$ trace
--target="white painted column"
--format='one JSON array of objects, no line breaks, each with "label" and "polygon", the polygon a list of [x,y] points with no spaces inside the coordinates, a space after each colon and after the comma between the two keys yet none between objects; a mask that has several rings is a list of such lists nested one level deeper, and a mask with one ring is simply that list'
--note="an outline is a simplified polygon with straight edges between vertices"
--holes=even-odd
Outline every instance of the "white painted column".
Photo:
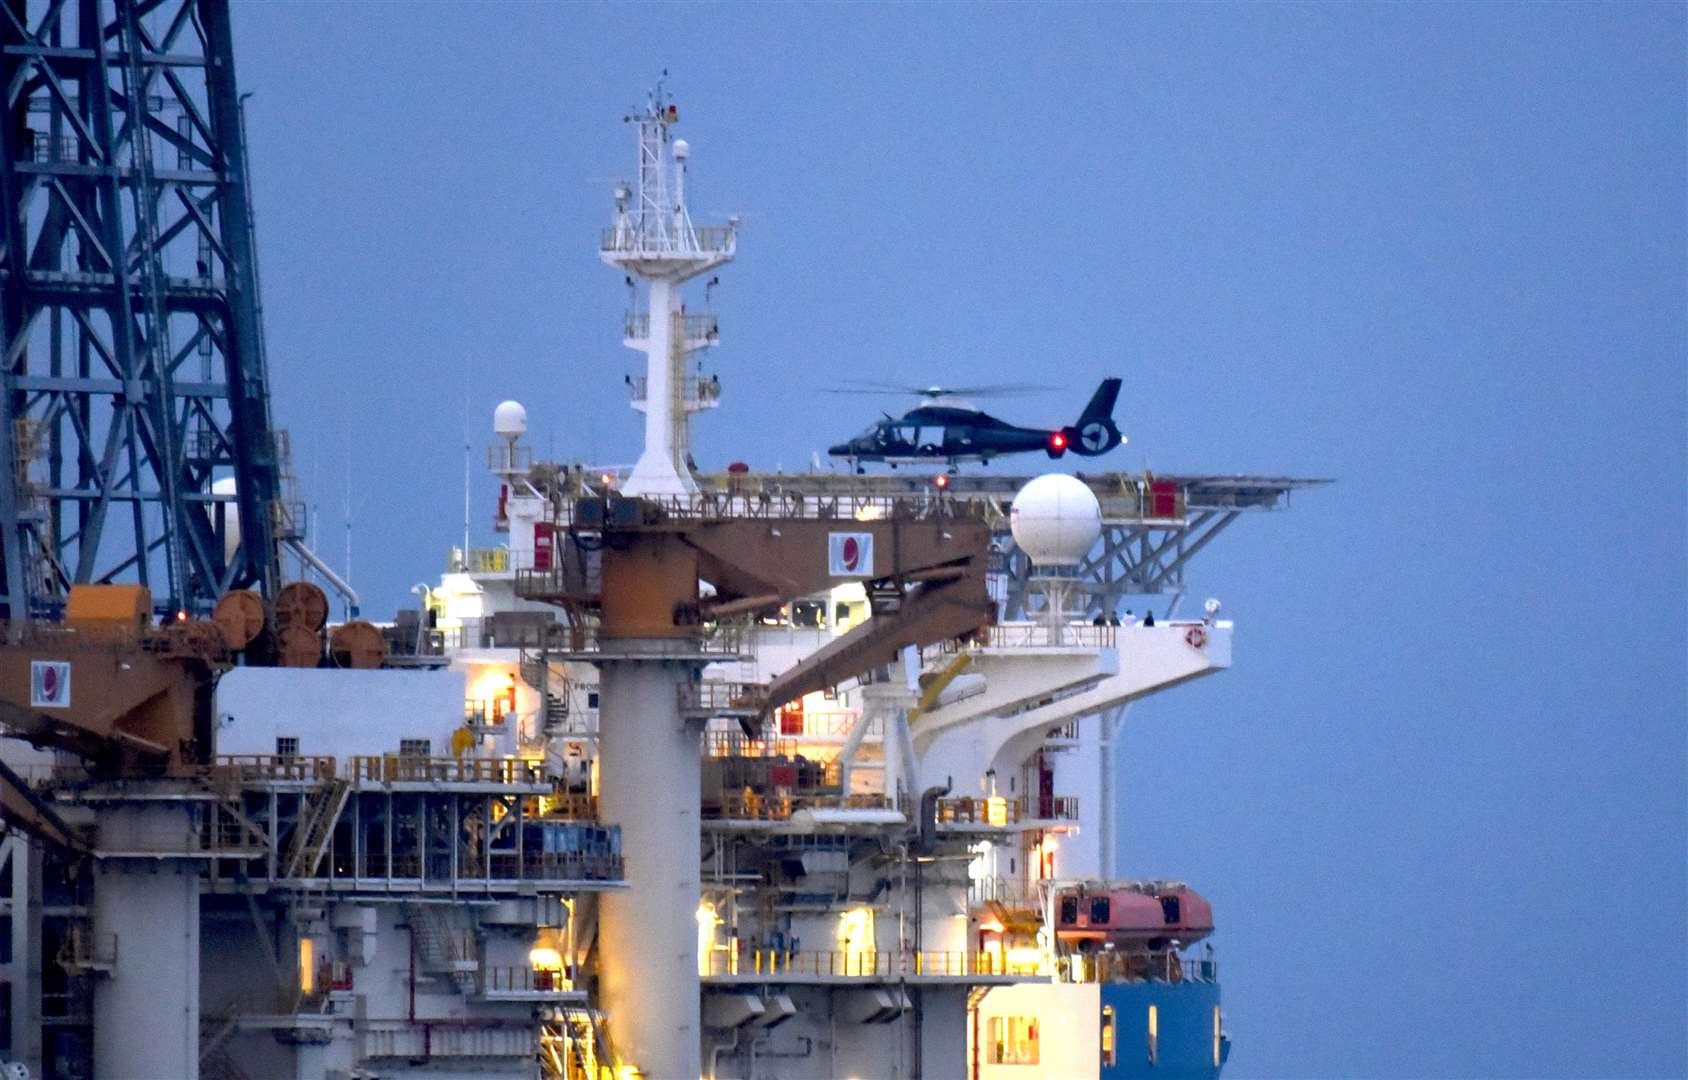
[{"label": "white painted column", "polygon": [[[1048,756],[1053,768],[1054,793],[1058,796],[1069,796],[1078,798],[1078,833],[1061,836],[1056,842],[1055,877],[1059,879],[1094,879],[1102,876],[1103,857],[1102,853],[1110,810],[1099,782],[1103,769],[1097,764],[1102,753],[1098,733],[1102,719],[1092,714],[1079,719],[1077,745],[1071,749]],[[1027,792],[1028,805],[1035,806],[1035,793]]]},{"label": "white painted column", "polygon": [[649,279],[649,328],[645,347],[647,354],[645,398],[646,421],[644,449],[623,491],[628,494],[663,495],[686,494],[697,489],[684,460],[676,430],[686,422],[681,396],[683,389],[683,344],[673,338],[680,297],[676,284],[664,279]]},{"label": "white painted column", "polygon": [[1129,703],[1104,710],[1097,717],[1100,732],[1099,779],[1100,799],[1099,838],[1100,874],[1102,878],[1110,880],[1116,877],[1119,860],[1119,822],[1123,811],[1119,761],[1120,745],[1118,737],[1122,730],[1130,707]]},{"label": "white painted column", "polygon": [[604,892],[600,904],[600,987],[614,1051],[652,1080],[695,1080],[701,1074],[701,1031],[696,914],[700,898],[700,732],[680,718],[679,691],[691,675],[689,663],[638,660],[602,662],[600,678],[600,761],[602,818],[621,827],[628,890]]},{"label": "white painted column", "polygon": [[[115,937],[115,962],[109,975],[94,980],[94,1075],[103,1078],[180,1077],[190,1080],[199,1076],[200,944],[199,932],[200,880],[197,865],[186,859],[104,859],[95,862],[93,927],[99,950]],[[190,811],[180,804],[128,805],[102,810],[98,822],[102,851],[181,851],[193,849]]]}]

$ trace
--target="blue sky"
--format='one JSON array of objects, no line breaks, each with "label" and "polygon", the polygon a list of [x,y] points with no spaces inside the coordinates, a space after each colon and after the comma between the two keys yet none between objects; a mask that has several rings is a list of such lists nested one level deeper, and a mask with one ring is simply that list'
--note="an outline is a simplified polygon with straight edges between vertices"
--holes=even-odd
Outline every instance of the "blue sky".
[{"label": "blue sky", "polygon": [[[1122,375],[1120,467],[1337,477],[1284,513],[1241,521],[1194,565],[1194,589],[1223,599],[1239,623],[1235,670],[1135,709],[1127,742],[1126,867],[1188,880],[1215,900],[1235,1077],[1622,1077],[1687,1075],[1688,643],[1685,632],[1688,429],[1686,10],[1682,5],[783,6],[237,5],[238,76],[247,91],[275,410],[321,513],[317,545],[339,566],[353,507],[353,577],[377,617],[391,613],[461,535],[464,433],[481,462],[496,401],[521,398],[540,454],[631,462],[640,439],[622,380],[636,358],[618,343],[625,290],[592,249],[610,208],[607,179],[631,170],[631,133],[617,120],[666,66],[693,146],[693,210],[746,215],[739,260],[721,274],[723,407],[697,427],[698,458],[792,469],[865,422],[852,401],[814,392],[843,378],[1047,382],[1071,389],[1003,407],[1028,422],[1067,420],[1103,374]],[[489,544],[492,490],[476,470],[475,538]]]}]

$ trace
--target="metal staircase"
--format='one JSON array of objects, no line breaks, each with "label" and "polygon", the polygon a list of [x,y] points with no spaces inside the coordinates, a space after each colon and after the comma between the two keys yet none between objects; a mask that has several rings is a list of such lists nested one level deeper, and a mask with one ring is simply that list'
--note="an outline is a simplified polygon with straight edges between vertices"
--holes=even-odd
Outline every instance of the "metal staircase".
[{"label": "metal staircase", "polygon": [[295,828],[289,854],[286,877],[315,877],[336,823],[349,797],[350,785],[346,780],[332,778],[323,781],[312,795],[302,797],[299,820]]},{"label": "metal staircase", "polygon": [[421,969],[427,972],[449,975],[459,992],[466,997],[476,994],[479,961],[466,941],[452,934],[443,923],[439,912],[427,904],[411,903],[404,906]]},{"label": "metal staircase", "polygon": [[520,655],[519,668],[523,681],[542,694],[544,701],[542,720],[542,731],[547,737],[564,732],[569,716],[570,679],[563,673],[552,668],[548,654],[542,651],[536,654],[523,650]]}]

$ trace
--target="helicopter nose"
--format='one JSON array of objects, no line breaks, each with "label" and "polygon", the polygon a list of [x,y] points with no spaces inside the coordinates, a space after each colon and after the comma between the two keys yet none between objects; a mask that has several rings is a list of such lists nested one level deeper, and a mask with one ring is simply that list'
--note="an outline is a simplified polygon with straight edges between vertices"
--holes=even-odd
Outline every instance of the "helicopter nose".
[{"label": "helicopter nose", "polygon": [[830,447],[828,451],[829,455],[838,456],[847,456],[851,451],[850,444],[838,444]]}]

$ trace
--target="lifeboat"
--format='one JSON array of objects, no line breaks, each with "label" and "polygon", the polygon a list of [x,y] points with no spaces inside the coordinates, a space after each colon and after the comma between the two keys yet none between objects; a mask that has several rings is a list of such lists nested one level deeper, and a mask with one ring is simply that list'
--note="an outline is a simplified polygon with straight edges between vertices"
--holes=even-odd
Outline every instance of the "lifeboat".
[{"label": "lifeboat", "polygon": [[1211,907],[1203,897],[1183,884],[1173,882],[1145,882],[1137,883],[1100,883],[1059,889],[1054,898],[1057,941],[1084,950],[1110,944],[1116,948],[1163,949],[1175,943],[1180,948],[1204,939],[1214,931]]}]

